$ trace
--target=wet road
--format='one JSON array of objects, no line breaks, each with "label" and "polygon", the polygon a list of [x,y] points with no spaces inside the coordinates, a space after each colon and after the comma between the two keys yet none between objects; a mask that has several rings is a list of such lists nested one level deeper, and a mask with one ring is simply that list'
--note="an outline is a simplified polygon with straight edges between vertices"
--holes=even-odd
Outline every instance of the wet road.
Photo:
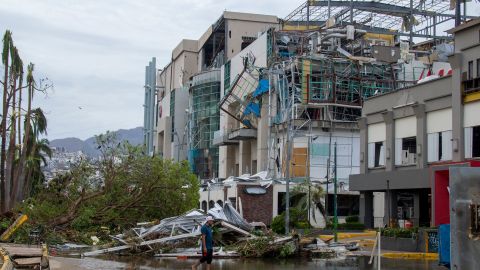
[{"label": "wet road", "polygon": [[[255,269],[268,270],[272,269],[285,270],[309,270],[314,269],[337,270],[351,270],[355,269],[364,270],[377,269],[372,265],[368,265],[368,258],[363,257],[359,258],[350,258],[343,260],[330,261],[320,260],[287,260],[265,259],[232,259],[214,260],[212,269],[219,270],[250,270]],[[186,260],[134,257],[121,257],[87,258],[82,259],[70,258],[54,257],[51,261],[52,270],[58,269],[69,270],[73,269],[82,270],[104,269],[105,270],[118,270],[123,269],[127,270],[178,269],[190,269],[190,265],[196,260]],[[418,260],[404,260],[382,259],[382,270],[445,270],[445,268],[438,266],[436,261]]]}]

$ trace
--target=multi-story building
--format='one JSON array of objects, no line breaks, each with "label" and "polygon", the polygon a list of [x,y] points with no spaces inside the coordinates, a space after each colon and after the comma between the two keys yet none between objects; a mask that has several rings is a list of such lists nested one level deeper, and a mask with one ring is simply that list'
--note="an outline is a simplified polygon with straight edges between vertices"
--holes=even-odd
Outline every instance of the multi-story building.
[{"label": "multi-story building", "polygon": [[[440,76],[449,70],[446,53],[452,46],[448,43],[451,37],[436,35],[437,18],[451,19],[454,15],[441,13],[449,6],[440,0],[434,0],[429,6],[420,4],[415,8],[405,1],[383,3],[371,2],[360,3],[338,2],[333,8],[320,1],[308,1],[290,14],[281,23],[277,17],[262,15],[226,12],[197,40],[183,40],[172,53],[172,60],[157,76],[157,107],[154,145],[156,153],[174,160],[188,159],[194,171],[202,180],[216,178],[201,194],[200,206],[206,210],[217,202],[222,203],[230,201],[250,221],[261,220],[268,225],[273,217],[281,213],[287,189],[286,182],[321,185],[326,191],[325,201],[328,215],[333,215],[334,181],[338,192],[338,216],[358,215],[360,202],[365,202],[365,193],[349,190],[349,175],[392,170],[404,171],[409,164],[419,162],[413,147],[417,145],[411,127],[401,134],[402,126],[410,127],[414,113],[406,114],[398,122],[397,134],[379,119],[379,112],[362,113],[362,106],[390,106],[388,102],[375,105],[374,100],[386,98],[393,91],[391,103],[399,100],[398,93],[407,91],[420,80],[431,80],[430,72]],[[372,143],[386,141],[382,144],[370,144],[379,156],[367,161],[366,146],[361,146],[367,137],[365,119],[372,114],[377,114],[372,121],[381,132],[369,132]],[[406,15],[414,17],[424,28],[415,32],[411,24],[400,27]],[[434,42],[421,43],[413,47],[413,38],[434,38]],[[394,147],[405,148],[405,152],[397,151],[399,165],[393,161]],[[424,190],[415,194],[412,200],[423,200],[428,192]],[[402,41],[399,37],[407,37],[410,41]],[[369,190],[367,195],[373,198],[373,191]],[[402,153],[406,163],[402,165]],[[422,163],[420,170],[428,166]],[[387,141],[386,136],[395,136]],[[438,81],[450,79],[441,77]]]},{"label": "multi-story building", "polygon": [[218,147],[212,144],[214,131],[219,129],[220,114],[218,104],[220,97],[220,67],[256,39],[258,34],[270,28],[279,28],[279,19],[274,16],[231,12],[225,11],[219,19],[197,40],[182,40],[178,46],[173,50],[171,62],[157,74],[157,107],[154,142],[155,152],[163,157],[179,161],[188,159],[194,172],[202,179],[218,177]]},{"label": "multi-story building", "polygon": [[155,124],[156,118],[155,112],[156,110],[155,102],[156,98],[156,76],[157,72],[156,63],[156,59],[153,57],[148,66],[146,66],[145,71],[144,99],[144,123],[143,127],[144,143],[146,151],[149,155],[153,155],[154,151]]},{"label": "multi-story building", "polygon": [[454,53],[449,56],[451,71],[445,70],[445,76],[407,88],[367,99],[364,104],[360,124],[360,174],[350,176],[350,190],[361,191],[360,202],[360,214],[365,224],[370,227],[382,227],[390,222],[402,224],[407,220],[417,226],[428,226],[449,223],[449,182],[448,167],[453,166],[479,166],[480,146],[480,18],[463,24],[449,31],[454,37]]}]

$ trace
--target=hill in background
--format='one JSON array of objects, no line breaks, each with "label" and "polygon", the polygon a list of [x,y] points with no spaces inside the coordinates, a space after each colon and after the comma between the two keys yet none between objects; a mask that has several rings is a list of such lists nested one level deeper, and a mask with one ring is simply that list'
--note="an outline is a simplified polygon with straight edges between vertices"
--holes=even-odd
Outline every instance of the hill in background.
[{"label": "hill in background", "polygon": [[[50,147],[63,147],[66,152],[74,152],[81,151],[90,157],[96,157],[99,155],[99,151],[96,148],[95,139],[94,135],[84,141],[78,138],[72,137],[60,139],[57,139],[50,141]],[[130,129],[122,129],[115,131],[117,134],[117,138],[121,141],[127,141],[133,145],[141,145],[143,142],[143,128],[141,127]]]}]

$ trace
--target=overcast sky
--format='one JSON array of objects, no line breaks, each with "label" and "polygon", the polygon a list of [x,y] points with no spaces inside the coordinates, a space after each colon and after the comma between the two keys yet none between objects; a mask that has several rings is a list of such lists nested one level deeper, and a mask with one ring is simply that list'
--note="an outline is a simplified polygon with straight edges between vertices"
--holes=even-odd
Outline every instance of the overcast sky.
[{"label": "overcast sky", "polygon": [[76,137],[83,139],[110,130],[116,130],[122,128],[131,128],[143,125],[144,71],[151,57],[157,57],[157,67],[161,68],[168,63],[172,50],[183,38],[198,39],[212,23],[216,21],[224,10],[269,14],[284,17],[305,1],[301,0],[111,0],[0,0],[0,31],[2,35],[7,28],[13,32],[14,41],[24,61],[35,63],[36,78],[48,77],[56,87],[45,96],[36,95],[36,106],[41,106],[47,114],[49,139]]}]

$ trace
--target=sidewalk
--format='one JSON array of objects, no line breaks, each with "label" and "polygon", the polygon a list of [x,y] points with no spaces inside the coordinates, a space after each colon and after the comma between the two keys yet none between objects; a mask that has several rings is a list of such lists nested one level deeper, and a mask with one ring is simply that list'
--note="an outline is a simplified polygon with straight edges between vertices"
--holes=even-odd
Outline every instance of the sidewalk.
[{"label": "sidewalk", "polygon": [[[361,248],[357,251],[353,251],[351,254],[354,256],[370,256],[373,247],[375,242],[376,235],[377,231],[370,231],[369,230],[362,232],[342,232],[337,234],[338,242],[344,243],[353,242],[358,242]],[[396,251],[386,250],[381,250],[382,257],[394,259],[415,259],[434,260],[438,260],[438,253],[411,252]],[[333,240],[334,236],[329,234],[324,234],[317,237],[326,242]],[[375,252],[374,256],[377,256],[377,252]]]}]

